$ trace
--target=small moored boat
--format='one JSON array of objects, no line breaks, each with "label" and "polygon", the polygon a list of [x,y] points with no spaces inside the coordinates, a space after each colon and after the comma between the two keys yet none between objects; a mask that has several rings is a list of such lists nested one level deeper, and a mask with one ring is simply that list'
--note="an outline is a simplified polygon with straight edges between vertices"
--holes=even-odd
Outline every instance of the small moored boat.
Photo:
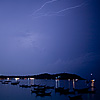
[{"label": "small moored boat", "polygon": [[45,88],[43,87],[36,87],[38,88],[34,88],[34,90],[44,90],[45,92]]},{"label": "small moored boat", "polygon": [[32,86],[30,85],[19,85],[20,87],[25,88],[30,88]]},{"label": "small moored boat", "polygon": [[67,96],[71,99],[69,100],[82,100],[82,95],[77,95],[73,96]]},{"label": "small moored boat", "polygon": [[51,92],[39,93],[41,92],[37,93],[36,92],[36,96],[51,96]]},{"label": "small moored boat", "polygon": [[35,85],[31,84],[32,87],[38,87],[40,85],[35,84],[33,84]]},{"label": "small moored boat", "polygon": [[15,82],[11,82],[11,85],[15,85],[19,84],[19,81]]},{"label": "small moored boat", "polygon": [[90,88],[84,88],[80,89],[74,89],[74,91],[77,91],[79,93],[88,93],[88,89]]},{"label": "small moored boat", "polygon": [[8,82],[4,81],[3,80],[2,84],[8,84]]},{"label": "small moored boat", "polygon": [[43,90],[31,90],[31,93],[45,93],[45,91]]},{"label": "small moored boat", "polygon": [[59,92],[64,90],[64,87],[57,87],[59,88],[55,88],[55,92]]},{"label": "small moored boat", "polygon": [[54,86],[45,86],[46,89],[54,89]]}]

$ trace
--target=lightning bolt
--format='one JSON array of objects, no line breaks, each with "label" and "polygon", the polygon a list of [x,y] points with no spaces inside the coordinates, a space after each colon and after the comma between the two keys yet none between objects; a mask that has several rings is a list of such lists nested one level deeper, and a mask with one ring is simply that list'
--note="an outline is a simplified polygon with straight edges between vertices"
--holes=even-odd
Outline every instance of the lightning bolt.
[{"label": "lightning bolt", "polygon": [[57,12],[53,12],[57,14],[65,11],[73,9],[78,8],[84,5],[86,3],[82,3],[82,4],[75,6],[67,8],[64,9]]},{"label": "lightning bolt", "polygon": [[[56,12],[53,12],[45,14],[47,16],[55,16],[53,15],[58,16],[65,16],[61,14],[63,12],[77,8],[78,8],[82,6],[87,4],[85,2],[79,5],[67,8],[61,10]],[[42,14],[42,16],[43,16],[43,15]]]},{"label": "lightning bolt", "polygon": [[[43,13],[40,15],[34,18],[38,18],[44,16],[64,16],[66,15],[61,13],[63,12],[77,8],[82,7],[80,6],[84,6],[88,3],[84,2],[79,5],[70,7],[60,10],[56,12],[52,12],[46,13],[43,14]],[[40,14],[36,12],[40,11],[46,4],[51,3],[55,1],[58,1],[56,0],[51,0],[53,1],[49,1],[45,3],[44,2],[44,6],[43,4],[39,9],[37,9],[34,13]]]},{"label": "lightning bolt", "polygon": [[58,1],[56,0],[53,0],[45,2],[42,6],[33,13],[34,14],[38,12],[46,5],[53,2]]}]

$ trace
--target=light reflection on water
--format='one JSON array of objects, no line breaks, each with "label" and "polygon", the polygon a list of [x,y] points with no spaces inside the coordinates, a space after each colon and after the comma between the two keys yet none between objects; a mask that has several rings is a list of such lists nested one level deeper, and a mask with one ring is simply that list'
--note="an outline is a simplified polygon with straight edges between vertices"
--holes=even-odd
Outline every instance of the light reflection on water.
[{"label": "light reflection on water", "polygon": [[73,89],[75,89],[75,80],[73,78]]},{"label": "light reflection on water", "polygon": [[[32,93],[31,92],[31,88],[22,88],[18,86],[20,85],[11,85],[10,83],[8,84],[2,84],[0,81],[0,100],[41,100],[39,99],[44,100],[57,100],[55,99],[59,100],[63,99],[64,100],[69,100],[68,95],[60,95],[59,93],[55,93],[55,91],[53,88],[52,93],[50,97],[36,97],[36,94]],[[50,86],[60,87],[68,88],[72,90],[74,88],[80,88],[84,87],[82,88],[86,87],[86,84],[84,80],[80,81],[70,80],[71,81],[67,80],[50,80],[38,79],[34,79],[32,80],[19,80],[20,82],[20,84],[26,84],[31,85],[31,84],[35,85],[33,84],[38,84]],[[82,100],[99,100],[97,94],[98,96],[97,92],[96,94],[83,94],[82,98],[84,99]],[[91,88],[92,91],[95,88]]]}]

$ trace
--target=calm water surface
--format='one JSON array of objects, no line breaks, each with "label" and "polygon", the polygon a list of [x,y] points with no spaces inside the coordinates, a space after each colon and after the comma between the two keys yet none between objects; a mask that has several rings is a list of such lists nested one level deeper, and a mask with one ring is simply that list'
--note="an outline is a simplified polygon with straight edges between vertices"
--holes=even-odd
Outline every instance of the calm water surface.
[{"label": "calm water surface", "polygon": [[[55,93],[55,90],[54,89],[48,90],[46,91],[52,91],[51,96],[47,96],[43,97],[36,96],[36,94],[35,93],[31,93],[31,89],[34,87],[30,88],[22,88],[18,86],[20,85],[11,85],[11,83],[7,84],[2,84],[0,81],[0,100],[69,100],[69,97],[67,96],[73,96],[71,95],[60,95],[59,93]],[[61,80],[57,81],[53,80],[35,79],[33,80],[18,80],[21,82],[18,84],[29,84],[27,85],[34,84],[38,84],[52,86],[59,87],[70,88],[71,91],[74,88],[83,88],[87,86],[88,85],[84,82],[86,81],[80,81],[80,80],[76,82],[74,81]],[[97,90],[95,94],[91,94],[87,93],[88,94],[82,94],[82,96],[83,100],[100,100],[99,98],[100,94],[99,89],[100,91],[99,87],[99,83],[98,85],[96,81],[96,88]],[[13,81],[15,80],[10,80]]]}]

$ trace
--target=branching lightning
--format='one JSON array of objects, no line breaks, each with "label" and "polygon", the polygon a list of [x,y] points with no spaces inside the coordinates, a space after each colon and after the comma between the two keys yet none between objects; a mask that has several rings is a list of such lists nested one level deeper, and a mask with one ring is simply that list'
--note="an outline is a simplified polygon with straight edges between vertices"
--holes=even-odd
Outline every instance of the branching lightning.
[{"label": "branching lightning", "polygon": [[58,0],[50,0],[52,1],[48,1],[44,3],[41,7],[34,12],[34,14],[41,10],[44,6],[50,3],[57,1]]},{"label": "branching lightning", "polygon": [[40,14],[42,13],[37,13],[47,4],[52,3],[56,1],[59,1],[57,0],[52,0],[47,2],[46,2],[38,9],[34,12],[34,14],[38,14],[38,16],[33,18],[38,18],[44,16],[65,16],[65,14],[62,14],[63,12],[74,9],[84,6],[88,3],[84,2],[79,5],[74,6],[63,9],[56,12],[52,12],[44,13]]},{"label": "branching lightning", "polygon": [[75,6],[67,8],[64,9],[57,12],[53,12],[57,14],[65,11],[73,9],[78,8],[84,5],[86,3],[82,3],[82,4]]}]

